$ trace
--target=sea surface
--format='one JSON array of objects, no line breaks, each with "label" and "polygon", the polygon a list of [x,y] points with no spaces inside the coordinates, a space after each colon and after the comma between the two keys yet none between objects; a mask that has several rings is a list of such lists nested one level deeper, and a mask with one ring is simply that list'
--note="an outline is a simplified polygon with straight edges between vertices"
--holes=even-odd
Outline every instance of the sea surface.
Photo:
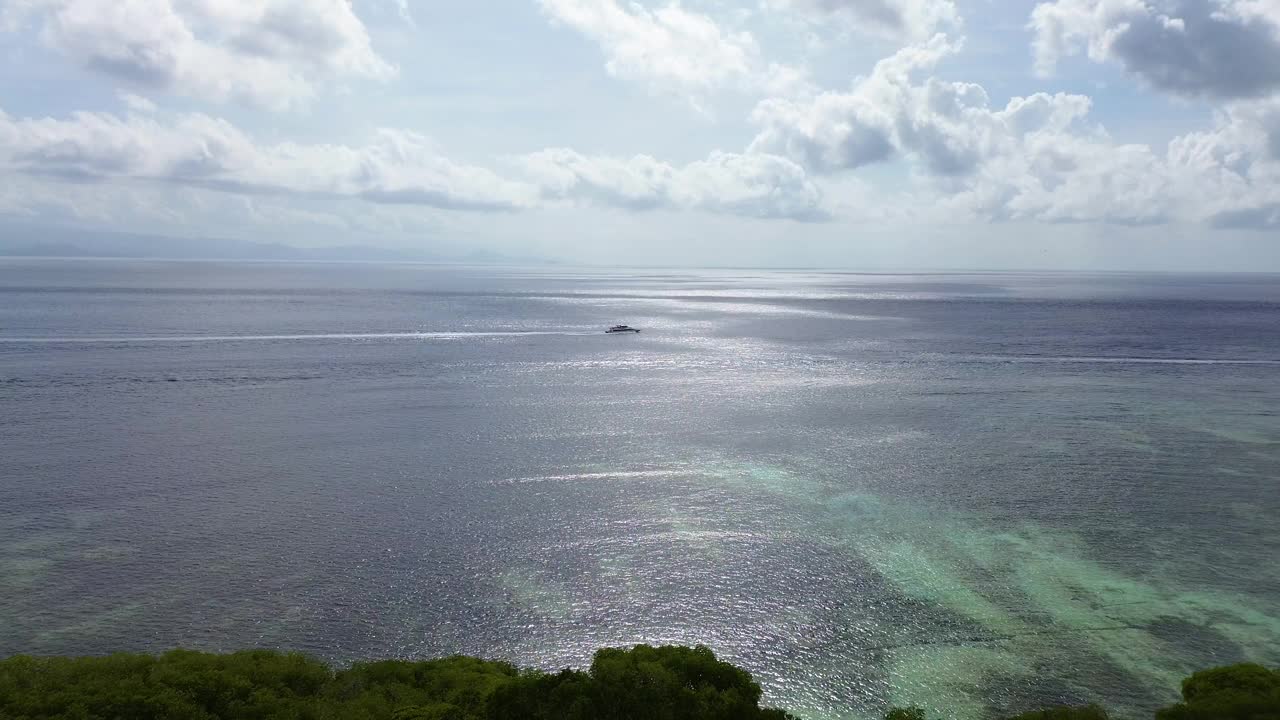
[{"label": "sea surface", "polygon": [[[335,661],[468,653],[550,668],[585,665],[596,647],[640,643],[702,643],[754,672],[770,702],[810,719],[878,717],[889,704],[922,706],[943,717],[983,718],[1054,703],[1106,702],[1120,717],[1138,717],[1176,698],[1178,680],[1192,669],[1244,660],[1280,662],[1280,277],[1263,275],[900,274],[457,267],[404,264],[318,264],[0,259],[0,655],[266,647],[302,650]],[[613,322],[643,327],[641,335],[603,335]]]}]

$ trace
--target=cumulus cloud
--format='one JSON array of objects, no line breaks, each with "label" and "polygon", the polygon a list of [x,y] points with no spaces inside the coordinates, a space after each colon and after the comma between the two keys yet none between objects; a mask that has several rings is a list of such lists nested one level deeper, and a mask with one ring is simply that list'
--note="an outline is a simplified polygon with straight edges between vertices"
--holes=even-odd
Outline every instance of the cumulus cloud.
[{"label": "cumulus cloud", "polygon": [[1056,0],[1037,5],[1029,23],[1035,34],[1034,46],[1037,68],[1043,75],[1049,73],[1062,57],[1085,52],[1093,62],[1114,61],[1156,89],[1184,96],[1236,99],[1265,96],[1280,89],[1280,4],[1266,0]]},{"label": "cumulus cloud", "polygon": [[616,0],[538,0],[542,8],[552,20],[574,29],[595,41],[606,55],[606,70],[613,76],[643,83],[655,92],[681,94],[696,100],[715,90],[734,88],[777,90],[803,83],[804,74],[801,70],[777,63],[764,63],[757,42],[749,32],[726,31],[710,16],[692,11],[674,3],[651,10],[636,3],[624,5]]},{"label": "cumulus cloud", "polygon": [[959,26],[960,17],[953,0],[765,0],[765,6],[771,9],[787,11],[806,17],[817,23],[827,23],[834,19],[842,21],[845,27],[886,37],[915,41],[927,39],[939,31]]},{"label": "cumulus cloud", "polygon": [[1176,137],[1162,150],[1141,144],[1118,144],[1097,127],[1091,132],[1047,128],[1024,136],[1014,152],[993,153],[953,199],[989,217],[1033,218],[1063,222],[1104,222],[1133,225],[1173,222],[1206,222],[1213,227],[1263,230],[1275,228],[1275,208],[1280,206],[1280,102],[1275,100],[1232,102],[1219,111],[1209,129]]},{"label": "cumulus cloud", "polygon": [[955,47],[941,36],[886,57],[846,92],[827,92],[802,100],[775,98],[759,103],[753,117],[760,127],[749,152],[779,154],[816,173],[833,174],[900,157],[912,163],[921,194],[942,208],[988,219],[1147,225],[1175,220],[1209,221],[1217,225],[1269,227],[1280,196],[1280,101],[1234,101],[1219,112],[1211,130],[1177,137],[1164,152],[1143,144],[1120,144],[1089,118],[1092,102],[1087,96],[1062,93],[1014,97],[1002,107],[992,105],[984,87],[971,83],[944,81],[925,75]]},{"label": "cumulus cloud", "polygon": [[1277,228],[1277,209],[1280,205],[1280,99],[1272,99],[1234,103],[1217,112],[1213,127],[1206,131],[1189,133],[1173,140],[1169,146],[1168,161],[1173,172],[1187,183],[1188,202],[1211,202],[1210,223],[1216,227],[1265,230]]},{"label": "cumulus cloud", "polygon": [[482,167],[460,164],[448,159],[425,137],[408,131],[384,129],[363,146],[286,143],[261,144],[227,121],[202,114],[185,114],[167,118],[146,114],[77,113],[68,118],[17,119],[0,112],[0,171],[81,183],[125,180],[197,188],[246,195],[306,195],[359,198],[373,203],[411,205],[453,210],[513,211],[564,202],[637,211],[656,209],[693,210],[761,218],[822,219],[821,193],[798,165],[787,159],[768,155],[713,153],[708,159],[676,167],[642,155],[628,160],[585,156],[568,149],[546,150],[516,159],[516,172],[504,176]]},{"label": "cumulus cloud", "polygon": [[442,208],[500,210],[527,207],[535,197],[533,190],[520,183],[508,181],[487,170],[454,163],[440,156],[425,137],[402,131],[384,130],[368,145],[354,147],[341,145],[259,144],[229,122],[201,114],[181,115],[170,121],[135,115],[122,117],[106,113],[81,112],[66,119],[14,119],[0,112],[0,164],[10,171],[85,182],[123,180],[167,183],[249,194],[280,193],[323,194],[361,197],[375,202],[416,204]]},{"label": "cumulus cloud", "polygon": [[119,93],[120,100],[132,111],[140,113],[153,113],[158,109],[157,105],[152,101],[144,97],[131,93]]},{"label": "cumulus cloud", "polygon": [[[1163,159],[1147,145],[1114,143],[1101,131],[1085,134],[1057,132],[1042,126],[1026,135],[1006,139],[1006,149],[989,155],[975,173],[956,186],[960,189],[950,201],[984,218],[1003,220],[1031,219],[1059,223],[1097,222],[1131,226],[1159,224],[1175,219],[1175,213],[1190,209],[1177,207],[1178,196]],[[1060,104],[1064,96],[1040,95],[1025,99],[1035,103]]]},{"label": "cumulus cloud", "polygon": [[327,79],[351,77],[385,79],[396,71],[373,50],[368,32],[347,0],[262,0],[254,3],[237,0],[15,0],[4,10],[4,26],[12,32],[34,28],[43,42],[82,66],[129,87],[166,92],[219,102],[236,100],[274,109],[288,108],[314,95],[319,84]]},{"label": "cumulus cloud", "polygon": [[567,148],[543,150],[522,159],[523,165],[541,186],[546,197],[640,210],[662,207],[713,212],[760,218],[814,221],[828,219],[822,207],[822,194],[800,166],[786,158],[758,153],[739,154],[715,152],[706,160],[675,166],[641,155],[630,158],[588,157]]},{"label": "cumulus cloud", "polygon": [[982,158],[982,143],[990,141],[995,120],[987,106],[987,95],[980,86],[967,83],[950,83],[931,79],[920,85],[914,75],[930,68],[957,48],[941,33],[925,43],[909,46],[876,64],[871,74],[856,81],[849,92],[825,92],[808,99],[772,98],[757,105],[752,118],[762,128],[750,146],[753,151],[783,154],[816,171],[833,172],[888,160],[901,153],[920,158],[935,174],[961,175],[972,171]]}]

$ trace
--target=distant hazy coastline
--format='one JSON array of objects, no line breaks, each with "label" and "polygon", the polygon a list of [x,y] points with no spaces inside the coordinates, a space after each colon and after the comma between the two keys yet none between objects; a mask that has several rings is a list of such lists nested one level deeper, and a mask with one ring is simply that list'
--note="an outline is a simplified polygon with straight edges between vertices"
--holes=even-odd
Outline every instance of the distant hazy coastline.
[{"label": "distant hazy coastline", "polygon": [[258,242],[224,238],[199,238],[98,231],[73,228],[49,227],[0,226],[0,257],[161,259],[220,260],[437,262],[442,263],[499,264],[551,264],[556,261],[536,256],[513,256],[486,250],[463,252],[436,251],[427,249],[396,249],[366,245],[303,247],[272,242]]}]

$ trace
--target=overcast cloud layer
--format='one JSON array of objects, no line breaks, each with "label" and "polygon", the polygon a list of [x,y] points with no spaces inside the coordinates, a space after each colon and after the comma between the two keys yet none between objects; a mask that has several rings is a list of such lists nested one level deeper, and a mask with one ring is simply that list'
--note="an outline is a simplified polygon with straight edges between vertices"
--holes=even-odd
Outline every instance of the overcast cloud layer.
[{"label": "overcast cloud layer", "polygon": [[[290,224],[317,244],[376,240],[405,248],[440,240],[508,250],[524,247],[569,257],[699,261],[740,252],[780,262],[787,244],[821,246],[816,257],[854,263],[864,249],[892,258],[894,237],[965,264],[954,244],[958,234],[1009,245],[1012,231],[1054,227],[1054,242],[1144,242],[1170,236],[1184,256],[1227,242],[1270,263],[1280,220],[1280,5],[1270,0],[1057,0],[993,8],[943,0],[762,0],[756,4],[606,0],[528,0],[467,9],[385,0],[12,0],[0,7],[0,30],[7,61],[0,75],[0,220],[252,239]],[[646,234],[698,240],[641,246]]]}]

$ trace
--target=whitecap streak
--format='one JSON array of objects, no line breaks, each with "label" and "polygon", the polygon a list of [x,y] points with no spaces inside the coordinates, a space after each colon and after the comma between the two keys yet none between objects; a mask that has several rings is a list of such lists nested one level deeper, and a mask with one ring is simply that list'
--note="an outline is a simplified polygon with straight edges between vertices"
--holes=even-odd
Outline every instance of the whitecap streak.
[{"label": "whitecap streak", "polygon": [[689,474],[689,470],[681,469],[657,469],[649,470],[597,472],[534,476],[511,478],[496,481],[492,484],[504,485],[551,482],[572,482],[619,479],[640,479],[670,477],[680,476]]}]

